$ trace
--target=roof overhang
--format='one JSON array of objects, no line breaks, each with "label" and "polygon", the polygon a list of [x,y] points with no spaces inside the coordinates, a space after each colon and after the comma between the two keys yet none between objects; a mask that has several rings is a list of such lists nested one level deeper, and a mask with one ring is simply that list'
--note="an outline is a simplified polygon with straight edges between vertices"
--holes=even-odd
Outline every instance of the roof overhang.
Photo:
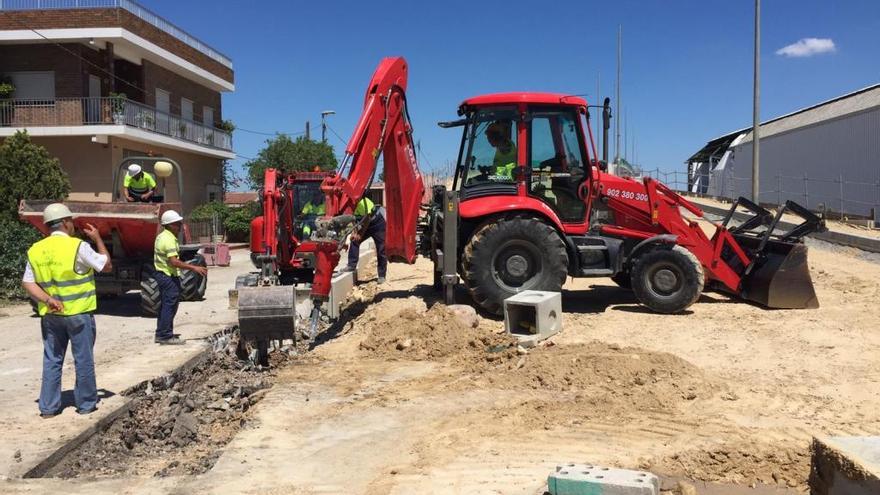
[{"label": "roof overhang", "polygon": [[103,45],[107,42],[114,43],[114,54],[136,64],[142,64],[142,58],[175,72],[183,72],[186,77],[218,92],[235,91],[234,83],[227,81],[167,50],[123,28],[115,27],[103,28],[77,28],[26,30],[0,30],[0,44],[14,44],[24,42],[32,43],[59,42],[91,42]]},{"label": "roof overhang", "polygon": [[84,136],[95,137],[97,142],[106,142],[105,136],[117,136],[137,142],[162,146],[168,148],[223,159],[233,159],[237,156],[234,152],[208,147],[143,130],[123,125],[89,125],[87,126],[57,126],[20,128],[22,127],[0,127],[0,137],[10,137],[20,130],[26,130],[31,137],[51,137]]}]

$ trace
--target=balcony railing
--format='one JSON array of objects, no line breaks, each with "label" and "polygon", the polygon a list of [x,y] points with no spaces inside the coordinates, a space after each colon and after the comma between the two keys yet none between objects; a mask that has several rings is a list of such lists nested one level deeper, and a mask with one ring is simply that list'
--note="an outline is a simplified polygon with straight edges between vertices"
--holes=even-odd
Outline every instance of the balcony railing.
[{"label": "balcony railing", "polygon": [[169,34],[231,69],[232,65],[231,59],[225,55],[212,48],[197,38],[189,34],[169,21],[156,14],[132,0],[0,0],[0,11],[31,10],[84,9],[111,8],[119,8],[124,9],[145,22]]},{"label": "balcony railing", "polygon": [[0,127],[34,127],[100,125],[124,125],[164,135],[205,146],[232,152],[232,137],[229,132],[176,116],[130,100],[107,97],[86,97],[81,98],[27,99],[0,100]]}]

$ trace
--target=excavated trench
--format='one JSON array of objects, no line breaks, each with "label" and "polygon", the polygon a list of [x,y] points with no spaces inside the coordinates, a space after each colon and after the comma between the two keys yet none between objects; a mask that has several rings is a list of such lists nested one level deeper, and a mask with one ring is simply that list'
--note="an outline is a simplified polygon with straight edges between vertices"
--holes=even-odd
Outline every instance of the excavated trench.
[{"label": "excavated trench", "polygon": [[25,477],[81,478],[135,476],[168,476],[201,474],[211,469],[227,444],[252,420],[252,407],[261,400],[276,379],[276,370],[291,362],[291,349],[270,353],[270,369],[263,370],[236,356],[238,338],[237,329],[227,329],[211,338],[212,347],[170,374],[146,381],[122,393],[132,400],[105,425],[99,427],[86,439],[45,461]]}]

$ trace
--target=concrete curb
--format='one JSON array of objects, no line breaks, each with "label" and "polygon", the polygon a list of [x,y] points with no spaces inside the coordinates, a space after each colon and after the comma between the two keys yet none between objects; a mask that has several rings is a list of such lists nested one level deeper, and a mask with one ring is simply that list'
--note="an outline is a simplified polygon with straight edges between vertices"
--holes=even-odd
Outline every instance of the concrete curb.
[{"label": "concrete curb", "polygon": [[[860,236],[831,231],[810,234],[809,237],[831,243],[841,245],[852,247],[866,251],[876,253],[880,253],[880,239],[876,239]],[[707,213],[722,216],[726,215],[727,209],[705,204],[701,202],[696,198],[686,198]],[[738,220],[744,220],[749,216],[739,212],[734,212],[734,218]],[[780,221],[779,226],[786,229],[792,228],[796,225],[788,222]]]}]

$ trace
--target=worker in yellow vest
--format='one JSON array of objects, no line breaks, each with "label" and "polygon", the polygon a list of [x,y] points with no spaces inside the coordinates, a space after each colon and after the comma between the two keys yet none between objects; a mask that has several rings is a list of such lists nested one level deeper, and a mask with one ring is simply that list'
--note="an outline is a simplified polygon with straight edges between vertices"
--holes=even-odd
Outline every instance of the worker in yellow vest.
[{"label": "worker in yellow vest", "polygon": [[485,133],[486,137],[490,145],[496,149],[493,161],[492,180],[497,181],[513,181],[513,172],[516,167],[517,157],[517,151],[516,146],[510,138],[510,122],[497,121],[487,126]]},{"label": "worker in yellow vest", "polygon": [[121,192],[128,202],[149,202],[155,193],[157,185],[155,178],[150,174],[143,171],[141,166],[137,164],[130,164],[123,182],[123,186]]},{"label": "worker in yellow vest", "polygon": [[325,203],[323,202],[316,205],[309,199],[302,208],[300,214],[301,218],[300,221],[302,228],[303,238],[306,239],[310,238],[312,232],[316,227],[316,219],[325,214]]},{"label": "worker in yellow vest", "polygon": [[45,418],[53,417],[61,413],[61,380],[65,354],[69,343],[74,357],[76,378],[74,396],[77,413],[88,414],[96,410],[98,400],[94,364],[95,320],[93,314],[97,306],[94,271],[107,272],[113,270],[110,257],[97,228],[87,223],[83,231],[97,248],[97,252],[87,243],[73,236],[75,227],[70,210],[63,204],[55,203],[47,206],[43,213],[44,224],[52,231],[50,235],[34,244],[28,251],[22,283],[24,289],[37,304],[44,346],[42,381],[38,404],[41,416]]},{"label": "worker in yellow vest", "polygon": [[354,215],[358,222],[354,232],[350,235],[350,243],[348,253],[348,262],[345,271],[356,271],[360,245],[365,240],[371,237],[374,241],[377,255],[377,271],[379,284],[384,284],[386,280],[387,268],[387,258],[385,252],[386,220],[384,207],[375,205],[373,201],[365,197],[356,204]]},{"label": "worker in yellow vest", "polygon": [[174,210],[167,210],[160,216],[160,221],[164,228],[160,234],[156,237],[154,245],[154,260],[155,276],[161,295],[161,304],[157,321],[157,327],[154,341],[159,344],[166,345],[177,345],[185,343],[179,336],[173,333],[173,321],[179,306],[181,287],[179,271],[183,269],[193,271],[204,277],[207,273],[208,268],[183,262],[179,258],[179,248],[178,237],[183,225],[183,217]]}]

